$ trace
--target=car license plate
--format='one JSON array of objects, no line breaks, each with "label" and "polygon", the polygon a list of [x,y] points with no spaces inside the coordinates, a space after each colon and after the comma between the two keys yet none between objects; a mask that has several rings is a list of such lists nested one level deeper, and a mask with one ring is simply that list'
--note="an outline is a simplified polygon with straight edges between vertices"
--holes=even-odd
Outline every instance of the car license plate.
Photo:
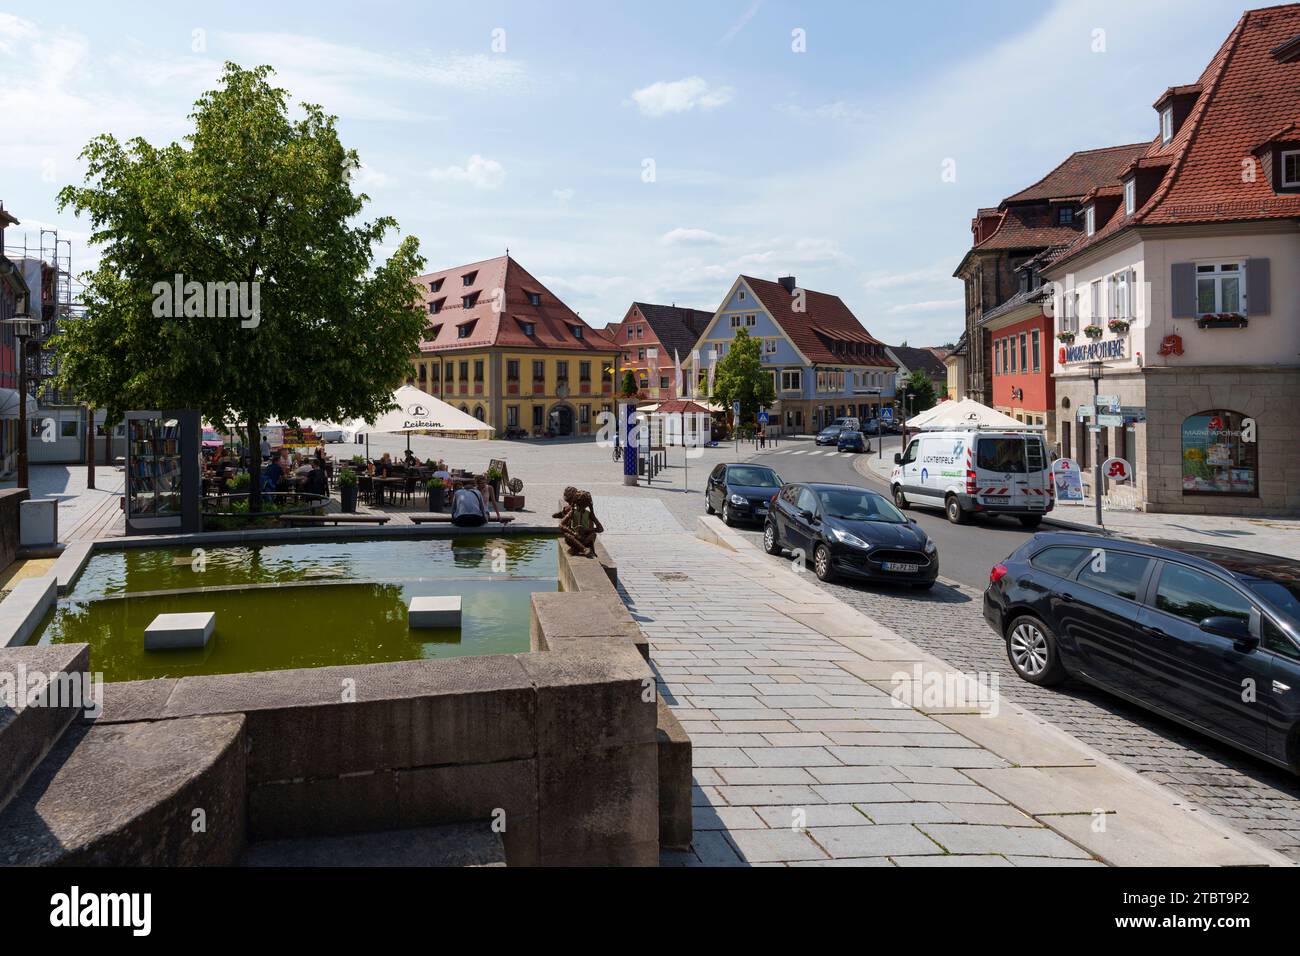
[{"label": "car license plate", "polygon": [[987,495],[982,497],[985,503],[1002,504],[1007,503],[1011,500],[1009,495]]},{"label": "car license plate", "polygon": [[919,571],[919,564],[886,561],[882,563],[883,570],[894,572],[914,573]]},{"label": "car license plate", "polygon": [[1046,500],[1039,497],[1031,497],[1029,500],[1029,506],[1031,510],[1046,510]]}]

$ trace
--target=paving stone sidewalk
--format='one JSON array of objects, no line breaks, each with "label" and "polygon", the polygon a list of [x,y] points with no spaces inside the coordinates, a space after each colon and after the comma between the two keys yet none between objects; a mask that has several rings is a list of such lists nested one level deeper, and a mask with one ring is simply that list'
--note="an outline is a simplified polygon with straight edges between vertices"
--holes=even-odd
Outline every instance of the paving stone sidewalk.
[{"label": "paving stone sidewalk", "polygon": [[620,581],[630,607],[651,640],[661,689],[693,741],[695,774],[695,843],[691,853],[664,853],[664,864],[905,865],[927,863],[1007,866],[1019,863],[1098,865],[1092,856],[964,775],[963,770],[1010,765],[931,718],[894,704],[889,694],[843,668],[861,658],[837,642],[769,607],[773,594],[760,582],[735,575],[735,566],[720,549],[683,534],[666,535],[611,535],[603,539],[620,566]]}]

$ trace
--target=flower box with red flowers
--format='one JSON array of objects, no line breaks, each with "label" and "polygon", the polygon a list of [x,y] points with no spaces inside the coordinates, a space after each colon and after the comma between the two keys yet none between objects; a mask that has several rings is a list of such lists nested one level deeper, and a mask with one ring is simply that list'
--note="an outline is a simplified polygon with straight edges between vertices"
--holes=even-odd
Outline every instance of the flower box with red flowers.
[{"label": "flower box with red flowers", "polygon": [[1245,328],[1248,324],[1247,316],[1237,313],[1202,314],[1197,320],[1197,327],[1203,329],[1228,328]]}]

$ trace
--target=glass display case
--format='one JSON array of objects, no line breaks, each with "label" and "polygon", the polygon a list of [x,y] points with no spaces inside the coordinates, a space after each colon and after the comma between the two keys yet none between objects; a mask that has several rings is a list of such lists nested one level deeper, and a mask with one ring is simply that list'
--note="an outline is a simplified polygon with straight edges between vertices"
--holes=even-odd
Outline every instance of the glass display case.
[{"label": "glass display case", "polygon": [[126,462],[125,509],[127,534],[187,533],[201,531],[200,501],[201,491],[199,460],[201,452],[201,433],[199,412],[186,410],[130,411],[126,417]]}]

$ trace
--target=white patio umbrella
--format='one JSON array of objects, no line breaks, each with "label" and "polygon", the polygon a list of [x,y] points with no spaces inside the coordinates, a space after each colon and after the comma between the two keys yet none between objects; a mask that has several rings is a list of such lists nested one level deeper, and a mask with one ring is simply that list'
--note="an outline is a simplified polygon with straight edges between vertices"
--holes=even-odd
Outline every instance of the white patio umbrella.
[{"label": "white patio umbrella", "polygon": [[426,431],[435,433],[460,432],[490,433],[495,431],[494,427],[411,385],[403,385],[392,394],[392,403],[397,407],[379,415],[373,422],[360,422],[355,430],[357,435],[373,433],[407,433],[409,450],[409,433]]}]

